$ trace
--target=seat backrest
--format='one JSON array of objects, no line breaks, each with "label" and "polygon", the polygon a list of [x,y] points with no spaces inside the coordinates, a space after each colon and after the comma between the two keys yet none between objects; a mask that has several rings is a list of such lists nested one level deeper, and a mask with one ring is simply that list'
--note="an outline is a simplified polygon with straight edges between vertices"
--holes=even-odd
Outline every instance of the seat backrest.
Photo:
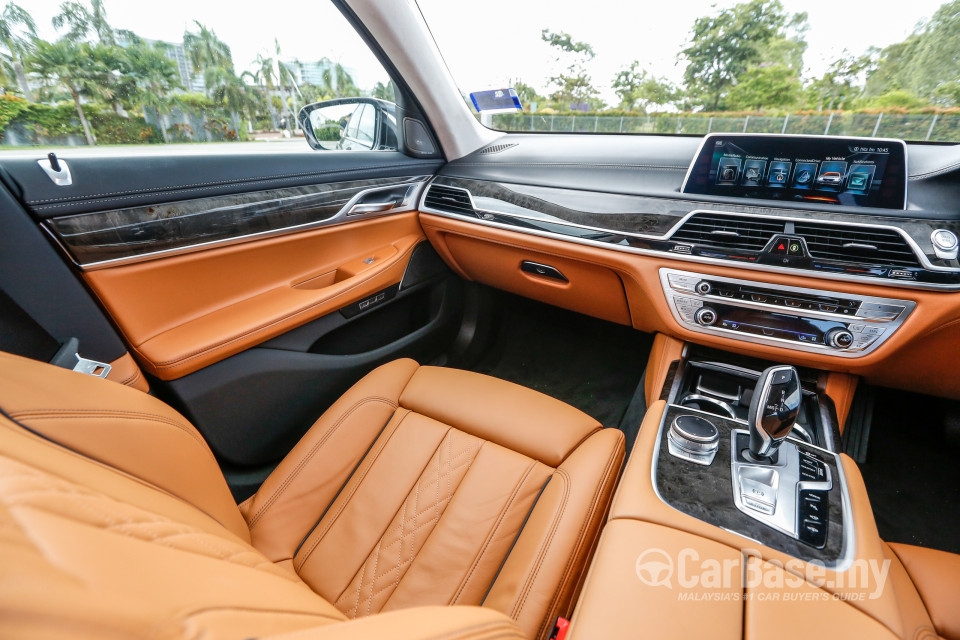
[{"label": "seat backrest", "polygon": [[120,384],[35,361],[0,352],[0,411],[16,424],[64,448],[137,478],[194,506],[244,541],[249,541],[249,533],[211,451],[197,430],[179,413],[158,399]]},{"label": "seat backrest", "polygon": [[344,615],[313,592],[291,570],[274,564],[248,543],[249,533],[207,446],[188,422],[160,401],[125,386],[0,353],[0,638],[94,638],[143,636],[147,629],[152,637],[250,637],[345,621]]}]

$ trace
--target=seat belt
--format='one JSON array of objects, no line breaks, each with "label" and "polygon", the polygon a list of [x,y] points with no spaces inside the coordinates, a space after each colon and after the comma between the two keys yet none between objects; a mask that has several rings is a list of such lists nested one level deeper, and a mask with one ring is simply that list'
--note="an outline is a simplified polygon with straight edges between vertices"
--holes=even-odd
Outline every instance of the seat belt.
[{"label": "seat belt", "polygon": [[62,343],[54,337],[38,322],[5,292],[0,289],[0,350],[24,357],[53,364],[57,366],[104,378],[109,374],[112,365],[84,358],[79,355],[79,340],[73,336]]}]

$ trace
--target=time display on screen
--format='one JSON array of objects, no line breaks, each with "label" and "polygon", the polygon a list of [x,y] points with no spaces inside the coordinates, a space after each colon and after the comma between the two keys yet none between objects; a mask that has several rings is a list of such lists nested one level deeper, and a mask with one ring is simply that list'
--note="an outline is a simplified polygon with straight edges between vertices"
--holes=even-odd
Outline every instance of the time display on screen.
[{"label": "time display on screen", "polygon": [[905,208],[906,182],[905,144],[899,141],[880,141],[868,139],[742,134],[710,134],[705,139],[684,183],[683,192],[710,195],[898,209]]}]

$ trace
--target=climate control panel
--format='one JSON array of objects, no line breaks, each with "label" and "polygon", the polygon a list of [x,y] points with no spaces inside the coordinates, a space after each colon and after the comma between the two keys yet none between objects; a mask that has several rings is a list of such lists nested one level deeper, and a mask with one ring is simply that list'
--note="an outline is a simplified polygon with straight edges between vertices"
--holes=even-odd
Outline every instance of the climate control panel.
[{"label": "climate control panel", "polygon": [[828,353],[841,357],[859,357],[873,351],[899,328],[916,306],[912,301],[785,286],[663,268],[660,277],[665,296],[675,319],[691,330],[735,338],[745,341],[806,351]]}]

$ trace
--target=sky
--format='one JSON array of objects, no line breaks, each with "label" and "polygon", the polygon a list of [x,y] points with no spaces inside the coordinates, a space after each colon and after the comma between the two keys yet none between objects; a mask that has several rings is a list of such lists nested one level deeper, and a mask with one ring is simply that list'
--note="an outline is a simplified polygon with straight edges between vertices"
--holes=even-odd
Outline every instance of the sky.
[{"label": "sky", "polygon": [[[417,0],[453,76],[464,93],[506,86],[511,79],[520,79],[546,93],[546,79],[555,71],[550,50],[540,39],[540,29],[562,30],[594,46],[597,58],[587,67],[606,102],[617,102],[610,85],[617,71],[635,59],[654,74],[679,82],[684,67],[676,62],[695,18],[713,12],[712,5],[723,7],[734,4],[733,0],[549,0],[485,0],[479,3],[462,0]],[[386,77],[378,62],[333,5],[321,0],[272,3],[243,1],[175,0],[103,0],[113,27],[129,29],[147,38],[178,42],[195,19],[211,27],[231,48],[238,71],[250,68],[259,51],[273,56],[274,38],[279,38],[284,57],[310,61],[328,56],[355,70],[359,86],[369,88]],[[849,2],[841,0],[781,0],[789,12],[808,12],[806,75],[816,78],[846,49],[858,55],[871,46],[882,47],[904,39],[921,19],[929,18],[943,2],[936,0]],[[49,22],[57,12],[61,0],[18,0],[35,17],[42,37],[54,39],[56,34]]]}]

